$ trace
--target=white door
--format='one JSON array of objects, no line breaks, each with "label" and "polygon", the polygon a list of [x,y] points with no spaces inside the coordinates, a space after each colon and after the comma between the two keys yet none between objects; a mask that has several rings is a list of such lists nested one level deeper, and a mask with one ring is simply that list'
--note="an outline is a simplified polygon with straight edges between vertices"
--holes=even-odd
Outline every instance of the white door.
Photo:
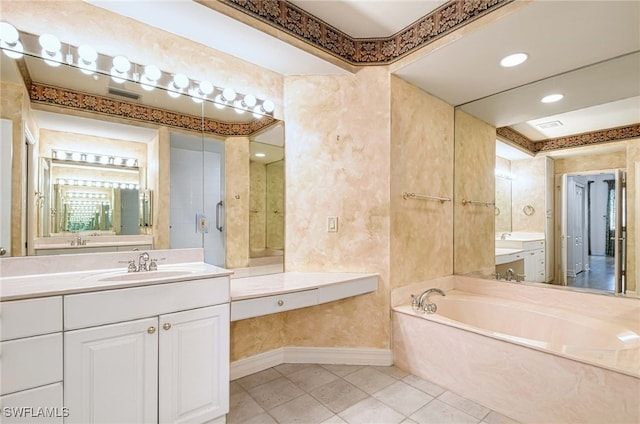
[{"label": "white door", "polygon": [[11,214],[12,184],[12,121],[7,119],[1,119],[0,122],[0,215],[0,257],[7,257],[11,256],[10,246],[11,234]]},{"label": "white door", "polygon": [[573,208],[569,210],[569,215],[574,227],[573,232],[574,247],[573,254],[574,275],[577,275],[585,269],[584,264],[584,242],[585,222],[584,218],[585,210],[585,190],[584,185],[576,183],[574,190],[574,201]]},{"label": "white door", "polygon": [[184,423],[199,423],[208,421],[228,413],[229,407],[228,387],[229,383],[229,304],[221,305],[160,316],[159,393],[159,422]]},{"label": "white door", "polygon": [[64,402],[69,411],[69,417],[65,418],[65,423],[156,423],[157,418],[158,344],[157,317],[128,322],[66,332],[64,338]]},{"label": "white door", "polygon": [[561,214],[560,229],[560,266],[559,281],[560,285],[567,286],[568,259],[568,246],[569,244],[568,239],[567,202],[568,182],[568,178],[567,174],[563,174],[561,178],[560,193]]}]

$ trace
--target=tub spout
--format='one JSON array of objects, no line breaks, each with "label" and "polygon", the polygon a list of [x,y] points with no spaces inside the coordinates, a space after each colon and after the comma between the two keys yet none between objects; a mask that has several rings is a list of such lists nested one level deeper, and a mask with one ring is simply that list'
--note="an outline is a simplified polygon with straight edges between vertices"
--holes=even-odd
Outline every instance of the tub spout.
[{"label": "tub spout", "polygon": [[435,313],[437,309],[437,304],[429,302],[429,296],[434,293],[441,294],[439,295],[446,296],[446,295],[441,289],[435,288],[431,288],[422,293],[418,301],[418,310],[421,310],[429,314]]}]

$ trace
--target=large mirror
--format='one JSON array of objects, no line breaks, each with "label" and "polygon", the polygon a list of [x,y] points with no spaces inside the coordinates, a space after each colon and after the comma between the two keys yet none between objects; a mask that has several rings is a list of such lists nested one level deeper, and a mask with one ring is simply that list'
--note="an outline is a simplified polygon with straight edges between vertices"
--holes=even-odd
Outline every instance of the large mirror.
[{"label": "large mirror", "polygon": [[[637,278],[635,236],[639,221],[634,209],[638,182],[636,171],[640,159],[638,142],[630,128],[638,123],[640,116],[640,90],[636,79],[640,72],[640,53],[631,53],[517,88],[464,105],[458,109],[498,127],[496,144],[494,213],[496,271],[504,280],[507,270],[516,279],[521,275],[527,282],[542,283],[600,293],[624,293],[630,285],[634,291]],[[554,90],[560,90],[575,103],[565,109],[553,108],[554,113],[544,113],[535,99]],[[528,110],[525,105],[535,102],[535,106]],[[608,137],[612,137],[610,143],[600,143]],[[594,90],[598,86],[608,90]]]},{"label": "large mirror", "polygon": [[[144,68],[132,63],[128,78],[101,71],[103,56],[98,54],[97,69],[87,73],[74,62],[52,66],[36,54],[28,53],[36,50],[37,37],[21,32],[26,54],[17,62],[2,59],[2,80],[30,85],[31,102],[28,115],[38,132],[30,141],[34,143],[28,152],[37,169],[28,173],[30,181],[24,185],[26,214],[34,217],[27,220],[28,254],[51,254],[156,248],[204,247],[206,261],[220,266],[247,267],[265,261],[282,269],[284,249],[284,126],[268,114],[274,109],[268,101],[234,92],[230,94],[217,85],[209,95],[208,88],[191,81],[188,89],[176,88],[161,81],[143,84]],[[263,208],[265,243],[253,244],[238,222],[250,222],[255,216],[249,204],[249,196],[237,189],[246,183],[254,188],[250,170],[259,166],[265,166],[266,202]],[[188,175],[172,172],[179,161],[182,169],[196,172]],[[84,107],[77,107],[79,98],[93,100]],[[75,47],[63,44],[63,50],[76,51]],[[264,150],[268,154],[264,159],[255,155]],[[138,112],[144,119],[134,119]]]}]

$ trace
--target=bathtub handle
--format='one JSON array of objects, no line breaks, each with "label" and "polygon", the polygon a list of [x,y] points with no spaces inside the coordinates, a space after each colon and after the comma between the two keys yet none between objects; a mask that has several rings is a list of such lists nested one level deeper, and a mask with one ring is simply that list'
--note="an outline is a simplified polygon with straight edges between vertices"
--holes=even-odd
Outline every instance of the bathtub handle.
[{"label": "bathtub handle", "polygon": [[417,297],[415,295],[411,294],[411,304],[414,311],[419,311],[420,309],[419,301]]},{"label": "bathtub handle", "polygon": [[427,303],[424,307],[424,312],[428,314],[432,314],[436,312],[437,310],[437,305],[434,303]]}]

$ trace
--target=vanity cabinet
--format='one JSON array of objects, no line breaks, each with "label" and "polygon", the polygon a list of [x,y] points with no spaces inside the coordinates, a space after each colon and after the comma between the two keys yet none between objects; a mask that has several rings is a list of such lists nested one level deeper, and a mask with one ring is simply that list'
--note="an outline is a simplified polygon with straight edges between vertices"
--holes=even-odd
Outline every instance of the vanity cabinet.
[{"label": "vanity cabinet", "polygon": [[[64,413],[62,384],[63,374],[62,302],[60,296],[41,299],[35,299],[1,302],[0,307],[1,326],[0,337],[0,353],[2,372],[0,379],[0,405],[3,423],[33,422],[62,423]],[[42,406],[47,411],[37,409]],[[24,409],[30,407],[34,409]]]},{"label": "vanity cabinet", "polygon": [[72,413],[66,422],[73,423],[106,422],[134,422],[143,423],[166,422],[206,422],[225,415],[228,411],[228,372],[229,308],[227,304],[157,316],[152,318],[65,332],[65,404]]},{"label": "vanity cabinet", "polygon": [[222,277],[159,285],[66,296],[65,303],[64,366],[64,398],[71,415],[64,421],[70,423],[109,422],[207,422],[223,418],[228,411],[229,397],[229,290],[228,277]]}]

